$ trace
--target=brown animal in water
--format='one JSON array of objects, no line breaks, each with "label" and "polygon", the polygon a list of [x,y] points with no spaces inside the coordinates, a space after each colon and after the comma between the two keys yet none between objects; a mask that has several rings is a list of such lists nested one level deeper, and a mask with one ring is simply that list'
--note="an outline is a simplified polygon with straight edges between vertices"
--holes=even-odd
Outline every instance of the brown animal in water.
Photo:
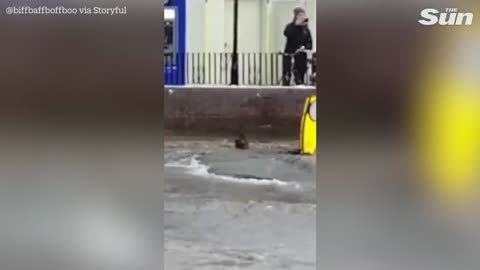
[{"label": "brown animal in water", "polygon": [[245,135],[242,132],[236,140],[235,138],[235,148],[238,149],[244,150],[249,148],[249,144],[247,140]]}]

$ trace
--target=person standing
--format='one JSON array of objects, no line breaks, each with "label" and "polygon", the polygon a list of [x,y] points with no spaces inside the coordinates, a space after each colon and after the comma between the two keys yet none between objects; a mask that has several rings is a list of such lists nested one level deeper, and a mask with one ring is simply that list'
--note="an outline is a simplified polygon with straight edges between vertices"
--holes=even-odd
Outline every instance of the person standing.
[{"label": "person standing", "polygon": [[[308,27],[308,18],[304,9],[299,7],[294,9],[294,20],[286,26],[284,32],[286,39],[286,43],[284,51],[285,54],[293,54],[299,49],[303,47],[308,50],[312,50],[312,40],[311,33]],[[306,52],[301,52],[295,55],[295,74],[290,74],[291,64],[291,57],[286,55],[283,56],[283,85],[290,85],[290,79],[292,75],[294,76],[295,84],[300,85],[305,83],[305,75],[307,71],[307,56]]]}]

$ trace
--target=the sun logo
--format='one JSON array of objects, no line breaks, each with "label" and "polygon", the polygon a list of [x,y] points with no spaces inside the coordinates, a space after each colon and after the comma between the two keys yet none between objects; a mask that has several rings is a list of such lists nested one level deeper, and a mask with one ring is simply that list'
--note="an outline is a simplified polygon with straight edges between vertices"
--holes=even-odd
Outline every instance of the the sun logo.
[{"label": "the sun logo", "polygon": [[423,19],[418,21],[420,24],[428,26],[434,25],[438,24],[443,26],[464,25],[472,25],[474,17],[474,13],[459,13],[457,8],[446,8],[445,12],[440,12],[437,10],[432,8],[423,9],[420,15]]}]

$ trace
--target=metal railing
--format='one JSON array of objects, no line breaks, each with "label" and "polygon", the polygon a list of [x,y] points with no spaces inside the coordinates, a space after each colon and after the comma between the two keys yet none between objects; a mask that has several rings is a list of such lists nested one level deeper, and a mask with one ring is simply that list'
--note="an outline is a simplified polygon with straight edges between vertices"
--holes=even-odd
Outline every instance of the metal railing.
[{"label": "metal railing", "polygon": [[[232,64],[232,53],[213,53],[203,52],[201,53],[175,53],[165,54],[164,61],[164,74],[165,84],[174,85],[194,84],[205,85],[230,85],[232,80],[231,76]],[[283,56],[279,53],[238,53],[238,85],[244,85],[267,86],[277,86],[282,84],[283,64]],[[304,80],[306,85],[313,85],[310,79],[312,76],[312,65],[310,64]]]}]

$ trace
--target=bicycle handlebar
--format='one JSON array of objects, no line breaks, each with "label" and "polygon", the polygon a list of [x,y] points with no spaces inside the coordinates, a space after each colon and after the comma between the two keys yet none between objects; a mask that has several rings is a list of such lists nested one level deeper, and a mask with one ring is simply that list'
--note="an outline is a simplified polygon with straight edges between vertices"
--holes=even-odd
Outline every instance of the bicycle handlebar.
[{"label": "bicycle handlebar", "polygon": [[311,50],[306,50],[304,46],[302,46],[293,53],[291,53],[279,52],[279,54],[286,56],[294,56],[298,54],[299,53],[310,51]]}]

